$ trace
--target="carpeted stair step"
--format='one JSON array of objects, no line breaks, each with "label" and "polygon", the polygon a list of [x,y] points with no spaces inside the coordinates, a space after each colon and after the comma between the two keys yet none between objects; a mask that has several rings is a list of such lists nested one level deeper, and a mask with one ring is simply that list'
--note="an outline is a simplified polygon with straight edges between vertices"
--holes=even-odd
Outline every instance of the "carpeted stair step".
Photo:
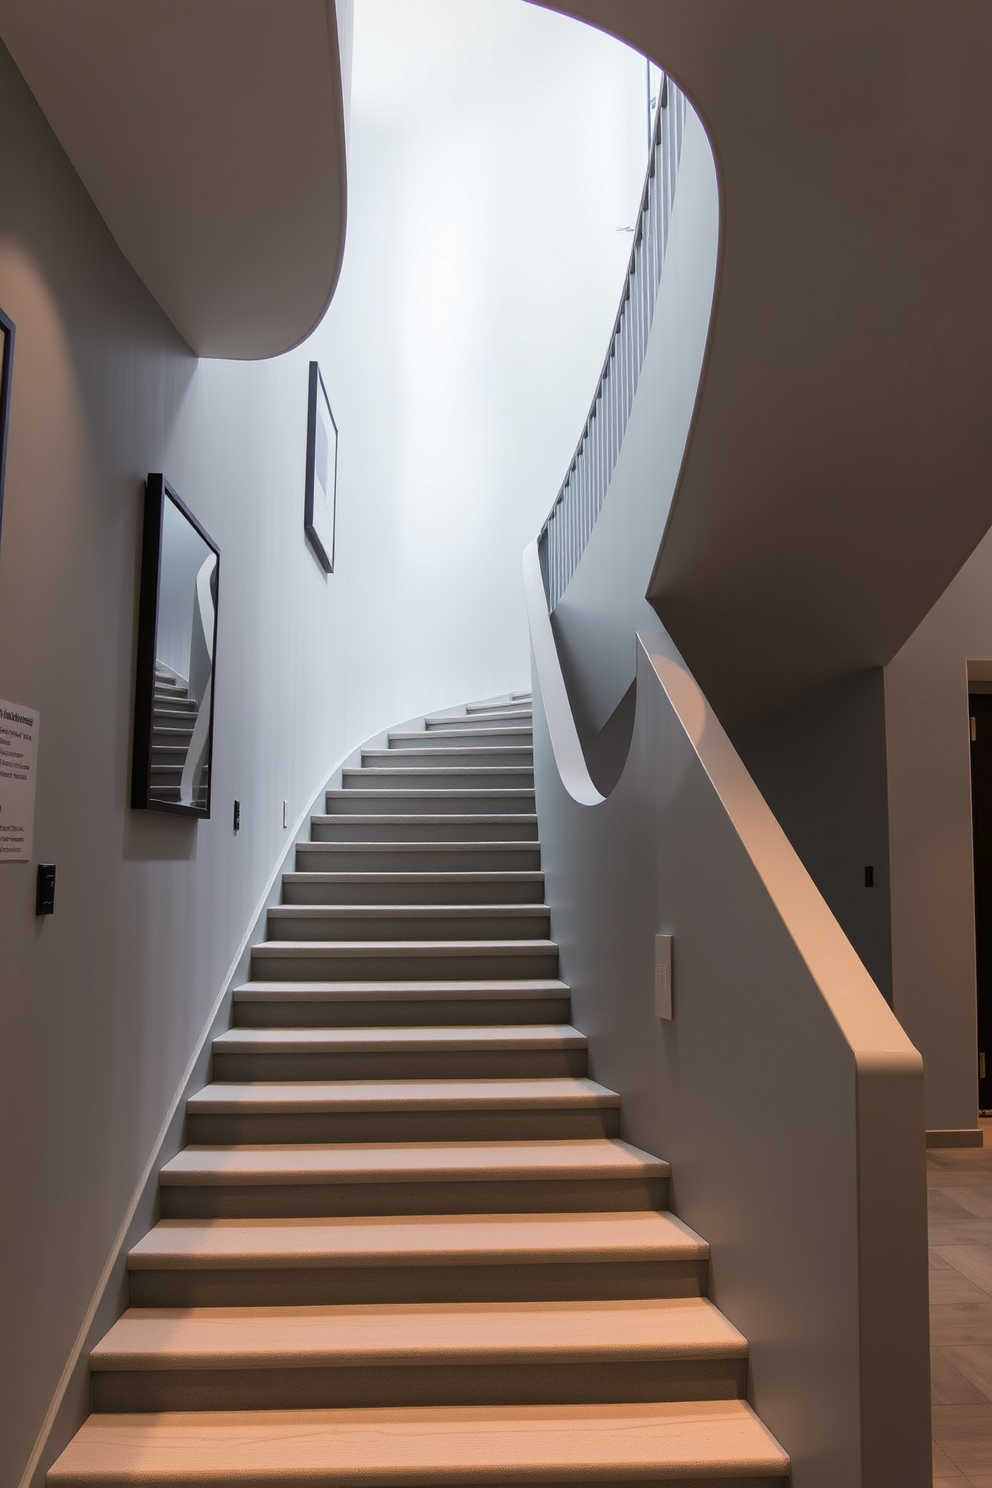
[{"label": "carpeted stair step", "polygon": [[163,1219],[137,1244],[128,1257],[131,1305],[141,1307],[293,1306],[384,1303],[534,1302],[704,1296],[709,1249],[705,1242],[669,1214],[646,1211],[595,1212],[365,1217]]},{"label": "carpeted stair step", "polygon": [[459,1142],[420,1144],[263,1145],[232,1147],[186,1147],[161,1170],[161,1213],[164,1218],[250,1217],[327,1217],[337,1215],[412,1215],[618,1211],[664,1208],[667,1202],[670,1165],[615,1138],[549,1142]]},{"label": "carpeted stair step", "polygon": [[740,1398],[743,1394],[748,1345],[742,1335],[703,1297],[556,1302],[346,1305],[262,1308],[129,1309],[91,1353],[93,1408],[98,1411],[240,1410],[337,1407],[567,1404]]},{"label": "carpeted stair step", "polygon": [[571,1026],[495,1026],[490,1027],[314,1029],[232,1029],[215,1038],[212,1047],[214,1081],[334,1081],[547,1078],[586,1075],[587,1039]]}]

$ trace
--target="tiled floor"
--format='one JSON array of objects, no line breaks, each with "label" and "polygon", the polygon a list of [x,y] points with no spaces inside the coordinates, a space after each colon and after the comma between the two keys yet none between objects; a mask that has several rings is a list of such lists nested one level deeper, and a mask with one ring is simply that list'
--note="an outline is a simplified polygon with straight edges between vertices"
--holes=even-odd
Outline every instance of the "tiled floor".
[{"label": "tiled floor", "polygon": [[930,1205],[930,1257],[934,1488],[992,1488],[992,1120],[985,1120],[985,1149],[932,1149],[928,1154],[928,1182]]}]

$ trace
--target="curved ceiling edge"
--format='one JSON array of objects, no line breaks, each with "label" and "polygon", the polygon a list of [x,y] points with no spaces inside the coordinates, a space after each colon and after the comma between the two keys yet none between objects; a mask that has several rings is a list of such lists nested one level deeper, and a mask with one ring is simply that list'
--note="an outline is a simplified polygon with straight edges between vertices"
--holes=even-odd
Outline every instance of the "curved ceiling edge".
[{"label": "curved ceiling edge", "polygon": [[344,111],[335,0],[92,0],[0,0],[0,35],[121,250],[154,298],[194,351],[201,356],[252,359],[274,356],[301,342],[319,322],[337,283],[343,254],[346,214],[346,168]]}]

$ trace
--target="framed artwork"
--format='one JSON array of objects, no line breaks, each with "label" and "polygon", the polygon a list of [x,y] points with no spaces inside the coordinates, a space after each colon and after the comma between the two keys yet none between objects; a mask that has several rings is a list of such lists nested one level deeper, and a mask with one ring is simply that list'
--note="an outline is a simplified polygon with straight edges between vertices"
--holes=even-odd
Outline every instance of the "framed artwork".
[{"label": "framed artwork", "polygon": [[314,361],[309,364],[309,397],[304,528],[308,539],[325,572],[334,572],[336,508],[336,479],[338,432],[318,364]]},{"label": "framed artwork", "polygon": [[219,549],[161,474],[150,474],[146,483],[139,609],[132,770],[131,807],[203,818],[210,816],[219,561]]},{"label": "framed artwork", "polygon": [[9,417],[15,325],[0,309],[0,534],[2,530],[5,467],[8,441]]}]

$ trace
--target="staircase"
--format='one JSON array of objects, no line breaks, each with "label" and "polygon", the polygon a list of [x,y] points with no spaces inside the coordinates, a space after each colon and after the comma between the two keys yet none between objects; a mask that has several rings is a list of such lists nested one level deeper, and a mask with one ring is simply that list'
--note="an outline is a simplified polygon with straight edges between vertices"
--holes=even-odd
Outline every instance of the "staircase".
[{"label": "staircase", "polygon": [[586,1076],[586,1039],[572,1027],[543,891],[534,807],[530,700],[522,695],[426,720],[423,730],[390,734],[388,750],[369,749],[316,818],[253,960],[253,979],[234,993],[234,1026],[214,1042],[213,1082],[188,1102],[188,1145],[161,1173],[161,1220],[129,1256],[130,1308],[91,1354],[93,1413],[48,1474],[51,1488],[297,1488],[650,1483],[697,1488],[782,1488],[789,1460],[744,1402],[747,1342],[706,1298],[708,1245],[665,1209],[669,1166],[620,1140],[620,1097]]},{"label": "staircase", "polygon": [[[181,781],[200,707],[190,695],[186,681],[157,663],[155,671],[149,790],[151,799],[176,803],[181,800]],[[194,792],[193,805],[204,806],[207,798],[207,770],[204,766]]]}]

